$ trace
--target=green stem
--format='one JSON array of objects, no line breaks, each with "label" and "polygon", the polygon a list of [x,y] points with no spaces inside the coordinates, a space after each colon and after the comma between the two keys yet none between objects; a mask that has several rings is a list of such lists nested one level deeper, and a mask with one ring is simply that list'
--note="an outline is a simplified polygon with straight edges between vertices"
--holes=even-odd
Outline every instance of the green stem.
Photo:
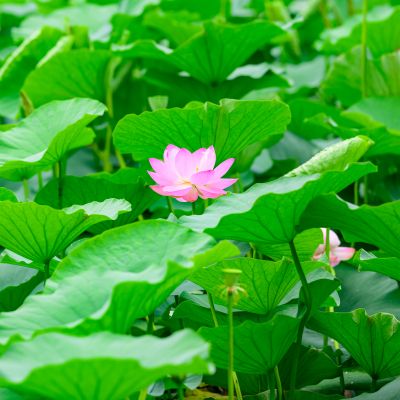
[{"label": "green stem", "polygon": [[44,269],[45,279],[45,283],[46,281],[46,280],[50,278],[50,261],[46,261],[44,264]]},{"label": "green stem", "polygon": [[64,173],[63,164],[61,160],[59,160],[57,164],[58,166],[57,170],[58,174],[58,201],[59,209],[62,209],[63,207],[63,181]]},{"label": "green stem", "polygon": [[219,325],[215,308],[215,306],[212,294],[208,292],[207,294],[210,308],[213,321],[215,327],[218,327]]},{"label": "green stem", "polygon": [[233,375],[233,377],[235,389],[237,399],[239,400],[243,400],[243,396],[242,395],[240,386],[238,378],[236,373],[234,370]]},{"label": "green stem", "polygon": [[185,386],[181,383],[180,382],[177,390],[178,394],[178,399],[180,400],[184,400],[185,398],[184,387]]},{"label": "green stem", "polygon": [[171,198],[167,196],[166,199],[167,199],[167,203],[170,214],[171,212],[174,216],[175,214],[172,200]]},{"label": "green stem", "polygon": [[138,399],[139,400],[146,400],[147,396],[147,388],[143,389],[142,389],[139,394]]},{"label": "green stem", "polygon": [[103,155],[103,170],[106,172],[112,172],[113,166],[112,168],[112,164],[110,160],[111,152],[112,131],[112,130],[110,125],[108,123],[106,131],[105,145]]},{"label": "green stem", "polygon": [[118,149],[115,149],[115,154],[119,164],[120,168],[126,168],[127,166],[127,165],[122,155]]},{"label": "green stem", "polygon": [[194,202],[191,203],[192,209],[192,215],[196,215],[196,203]]},{"label": "green stem", "polygon": [[23,185],[24,197],[24,201],[29,201],[29,197],[30,193],[28,181],[27,179],[23,179],[22,183]]},{"label": "green stem", "polygon": [[43,187],[43,178],[42,173],[40,170],[37,175],[38,181],[38,188],[40,191]]},{"label": "green stem", "polygon": [[293,240],[289,242],[289,245],[296,270],[300,279],[304,293],[306,309],[305,313],[301,320],[298,331],[295,350],[293,359],[293,363],[290,376],[290,398],[293,398],[296,386],[297,376],[297,372],[299,360],[303,334],[306,322],[308,319],[311,312],[312,307],[312,303],[311,292],[305,275],[300,262]]},{"label": "green stem", "polygon": [[355,205],[359,205],[359,181],[356,181],[354,184],[354,203]]},{"label": "green stem", "polygon": [[371,390],[372,392],[376,392],[378,388],[377,381],[377,377],[375,376],[371,376],[372,379],[371,384]]},{"label": "green stem", "polygon": [[234,369],[234,335],[233,312],[233,303],[234,299],[233,295],[233,291],[228,289],[227,303],[228,313],[228,325],[229,333],[228,342],[229,346],[228,363],[228,400],[234,400],[234,381],[233,377]]},{"label": "green stem", "polygon": [[[174,295],[175,311],[178,306],[179,304],[179,297],[178,295]],[[180,317],[179,320],[179,325],[181,329],[184,329],[184,324],[182,319]]]},{"label": "green stem", "polygon": [[277,388],[278,396],[278,400],[283,400],[283,389],[280,376],[279,370],[278,366],[275,366],[274,369],[274,374]]},{"label": "green stem", "polygon": [[353,0],[347,0],[347,11],[349,16],[350,16],[354,15],[355,11]]},{"label": "green stem", "polygon": [[368,94],[367,91],[367,20],[368,4],[368,0],[363,0],[362,17],[362,23],[361,44],[362,48],[361,63],[361,87],[362,97],[366,98]]},{"label": "green stem", "polygon": [[368,176],[364,176],[364,204],[368,204],[369,200],[368,191]]},{"label": "green stem", "polygon": [[275,384],[274,377],[273,373],[269,372],[268,372],[267,376],[269,391],[269,400],[275,400]]},{"label": "green stem", "polygon": [[155,316],[154,312],[152,313],[150,313],[147,318],[147,332],[148,334],[152,334],[155,330],[154,319],[155,321]]}]

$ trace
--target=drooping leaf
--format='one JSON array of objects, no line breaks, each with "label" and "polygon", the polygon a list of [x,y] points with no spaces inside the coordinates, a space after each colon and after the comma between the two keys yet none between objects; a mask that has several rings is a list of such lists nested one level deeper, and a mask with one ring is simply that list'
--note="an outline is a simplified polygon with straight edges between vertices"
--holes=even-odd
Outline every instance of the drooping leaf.
[{"label": "drooping leaf", "polygon": [[114,131],[114,142],[117,148],[123,153],[131,153],[136,160],[140,161],[151,157],[162,158],[162,154],[169,143],[194,151],[202,147],[214,145],[218,161],[222,161],[230,157],[235,157],[250,144],[263,140],[269,140],[273,142],[281,136],[290,118],[287,106],[278,101],[252,101],[222,100],[219,106],[211,103],[199,104],[191,104],[184,108],[163,109],[138,115],[128,115],[119,122]]},{"label": "drooping leaf", "polygon": [[361,271],[372,271],[389,277],[395,280],[400,281],[400,259],[396,257],[377,257],[370,253],[363,251],[362,250],[360,256],[356,263]]},{"label": "drooping leaf", "polygon": [[41,274],[37,270],[20,266],[7,264],[1,262],[0,267],[0,312],[16,310],[22,303],[25,299],[38,285],[42,280]]},{"label": "drooping leaf", "polygon": [[346,117],[358,123],[366,128],[372,128],[384,126],[393,131],[398,137],[400,134],[400,122],[398,118],[396,118],[396,113],[400,106],[400,97],[372,97],[363,99],[352,106],[342,114]]},{"label": "drooping leaf", "polygon": [[[198,231],[204,231],[218,238],[232,239],[242,241],[267,244],[274,244],[287,243],[293,239],[298,232],[296,228],[307,205],[313,198],[322,193],[339,191],[364,175],[375,170],[371,164],[353,164],[343,171],[328,171],[322,174],[306,175],[291,177],[284,177],[272,182],[255,185],[244,193],[227,196],[221,199],[208,208],[202,216],[181,217],[182,224]],[[318,226],[327,226],[322,224]]]},{"label": "drooping leaf", "polygon": [[[118,400],[142,389],[167,375],[177,375],[209,373],[213,371],[208,354],[208,344],[193,332],[186,330],[162,339],[150,336],[136,338],[104,332],[98,333],[84,337],[77,337],[54,333],[41,335],[27,342],[18,342],[11,345],[0,359],[0,384],[24,392],[61,400]],[[21,358],[25,359],[21,365]]]},{"label": "drooping leaf", "polygon": [[65,7],[48,14],[34,14],[23,20],[20,26],[13,30],[13,36],[18,39],[27,37],[37,30],[44,26],[53,27],[59,29],[65,27],[71,28],[75,26],[84,26],[88,28],[92,40],[97,40],[106,39],[111,30],[110,19],[117,10],[116,5],[112,4],[106,5],[86,4],[82,4],[77,7]]},{"label": "drooping leaf", "polygon": [[337,310],[347,312],[360,308],[365,309],[368,314],[374,314],[380,312],[385,312],[393,314],[396,318],[400,318],[400,293],[397,282],[387,277],[374,272],[362,271],[360,272],[348,265],[344,264],[336,267],[335,269],[337,276],[341,283],[342,290],[339,292],[340,300],[340,306]]},{"label": "drooping leaf", "polygon": [[43,29],[33,33],[10,55],[5,63],[1,66],[0,73],[0,115],[14,119],[19,111],[20,103],[20,91],[29,72],[33,70],[38,63],[55,44],[62,34],[57,28],[44,27]]},{"label": "drooping leaf", "polygon": [[166,62],[175,66],[180,70],[188,72],[193,77],[204,83],[211,84],[216,84],[225,80],[235,69],[243,64],[255,51],[285,32],[282,28],[271,22],[258,20],[246,24],[234,25],[217,22],[205,22],[203,31],[198,33],[174,50],[156,44],[152,42],[144,42],[138,41],[125,45],[118,45],[113,47],[114,53],[120,56],[129,57],[147,57]]},{"label": "drooping leaf", "polygon": [[399,240],[400,228],[397,222],[400,212],[400,201],[396,201],[383,204],[379,206],[372,206],[364,205],[359,207],[345,202],[336,196],[332,195],[320,196],[310,203],[303,216],[300,224],[302,228],[307,228],[320,226],[341,230],[347,241],[351,243],[357,241],[371,244],[377,246],[389,254],[387,255],[399,257],[400,253]]},{"label": "drooping leaf", "polygon": [[[114,174],[103,174],[81,177],[66,176],[62,181],[62,205],[66,207],[77,204],[85,204],[94,201],[103,201],[112,197],[128,200],[131,205],[131,211],[120,215],[118,219],[114,221],[107,221],[97,224],[89,229],[91,232],[98,233],[104,230],[132,222],[157,199],[157,195],[145,185],[144,179],[148,178],[141,174],[135,169],[123,169]],[[40,204],[45,204],[55,208],[59,206],[58,190],[59,180],[53,180],[37,194],[35,201]]]},{"label": "drooping leaf", "polygon": [[55,101],[45,105],[36,110],[28,117],[13,128],[4,132],[0,132],[0,177],[12,180],[20,180],[29,178],[39,171],[49,168],[58,161],[70,151],[77,148],[90,144],[96,135],[90,130],[84,128],[92,121],[105,112],[105,106],[97,101],[89,99],[74,99],[65,101]]},{"label": "drooping leaf", "polygon": [[359,364],[374,378],[380,378],[396,376],[400,374],[400,353],[397,351],[400,345],[400,336],[399,321],[392,315],[384,313],[380,313],[368,316],[364,309],[358,309],[352,312],[342,313],[317,313],[308,324],[314,329],[335,339],[345,347]]},{"label": "drooping leaf", "polygon": [[69,245],[75,239],[92,225],[110,219],[116,219],[120,212],[126,212],[130,210],[130,204],[124,200],[116,199],[109,199],[99,203],[94,202],[81,206],[75,206],[62,210],[58,210],[31,202],[17,203],[6,201],[0,202],[0,245],[22,256],[38,263],[46,264],[55,256]]},{"label": "drooping leaf", "polygon": [[[240,279],[239,283],[246,293],[241,295],[235,305],[235,308],[245,311],[261,314],[267,314],[280,304],[285,297],[296,284],[299,280],[295,267],[289,260],[285,259],[278,262],[265,261],[248,258],[235,258],[237,259],[227,260],[217,264],[200,270],[191,277],[191,280],[200,285],[213,295],[216,302],[220,304],[226,304],[226,297],[223,293],[224,277],[224,269],[236,269],[241,271]],[[320,263],[307,262],[302,264],[305,274],[321,267]]]},{"label": "drooping leaf", "polygon": [[[334,61],[333,65],[322,84],[322,89],[327,96],[331,96],[338,99],[345,106],[349,106],[361,100],[362,96],[361,65],[361,48],[358,46],[340,56]],[[367,82],[366,91],[368,97],[387,97],[400,96],[400,85],[396,78],[400,63],[400,52],[395,52],[386,54],[375,60],[367,60],[366,66]]]},{"label": "drooping leaf", "polygon": [[[245,373],[262,374],[275,367],[295,340],[298,328],[299,320],[285,315],[276,314],[270,321],[262,323],[255,323],[251,321],[247,321],[240,325],[235,327],[234,332],[234,343],[235,347],[234,356],[235,371]],[[217,328],[201,328],[198,333],[211,343],[211,357],[217,367],[227,369],[228,365],[229,344],[228,337],[228,330],[227,326],[221,326]]]},{"label": "drooping leaf", "polygon": [[187,278],[193,269],[206,266],[232,256],[237,250],[234,245],[220,244],[215,246],[215,241],[209,236],[196,233],[172,223],[160,220],[139,222],[110,230],[83,243],[65,257],[47,282],[44,292],[37,296],[31,296],[17,311],[0,315],[0,342],[5,343],[15,336],[31,337],[35,333],[49,331],[71,331],[77,333],[93,332],[106,329],[119,333],[125,333],[136,319],[150,314],[180,284]]},{"label": "drooping leaf", "polygon": [[[29,74],[24,84],[23,89],[36,108],[53,100],[64,100],[76,97],[89,98],[105,102],[105,73],[110,57],[109,51],[103,50],[97,50],[80,49],[71,51],[58,53],[52,58]],[[68,75],[68,85],[65,85],[65,79]]]}]

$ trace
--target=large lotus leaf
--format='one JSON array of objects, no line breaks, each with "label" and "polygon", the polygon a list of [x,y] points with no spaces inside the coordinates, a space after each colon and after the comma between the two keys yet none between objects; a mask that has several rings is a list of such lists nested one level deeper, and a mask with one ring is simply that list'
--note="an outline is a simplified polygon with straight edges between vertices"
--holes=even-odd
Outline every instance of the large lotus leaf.
[{"label": "large lotus leaf", "polygon": [[114,140],[116,147],[124,153],[132,153],[135,160],[142,160],[152,157],[162,158],[163,152],[168,144],[173,144],[193,151],[206,146],[214,145],[219,162],[236,156],[249,145],[256,142],[269,139],[273,141],[283,133],[290,119],[289,108],[283,103],[275,100],[263,101],[250,101],[222,100],[219,106],[211,103],[199,104],[192,104],[184,108],[163,109],[152,112],[146,112],[139,115],[128,115],[119,122],[114,131]]},{"label": "large lotus leaf", "polygon": [[[398,50],[400,46],[400,8],[384,7],[380,7],[373,10],[367,14],[367,47],[374,57],[378,57],[384,54]],[[362,27],[362,16],[358,15],[348,20],[344,24],[336,28],[324,31],[321,38],[322,41],[321,46],[322,51],[332,54],[337,54],[344,53],[360,43]]]},{"label": "large lotus leaf", "polygon": [[[341,283],[341,291],[339,292],[340,300],[340,307],[336,310],[347,312],[360,308],[365,309],[368,314],[374,314],[380,312],[385,312],[393,314],[396,318],[400,318],[400,293],[397,282],[387,277],[371,271],[360,271],[346,264],[341,264],[335,268],[336,274]],[[370,290],[372,286],[375,290]]]},{"label": "large lotus leaf", "polygon": [[22,21],[21,25],[13,30],[13,35],[15,39],[24,38],[31,34],[41,27],[45,26],[57,28],[80,26],[84,26],[88,28],[92,40],[106,38],[111,30],[110,19],[117,10],[117,5],[109,5],[83,4],[78,7],[68,7],[60,9],[46,15],[36,14],[29,16]]},{"label": "large lotus leaf", "polygon": [[93,132],[85,127],[97,117],[103,115],[106,109],[104,105],[95,100],[87,99],[72,99],[64,101],[54,101],[39,108],[13,128],[4,132],[0,132],[0,177],[12,180],[19,180],[29,178],[39,171],[49,168],[58,161],[70,151],[77,148],[90,144],[95,136]]},{"label": "large lotus leaf", "polygon": [[369,97],[371,98],[366,98],[353,105],[348,109],[342,115],[358,123],[365,128],[375,128],[384,126],[393,131],[396,135],[397,140],[400,141],[400,119],[395,116],[400,107],[400,97]]},{"label": "large lotus leaf", "polygon": [[359,269],[363,271],[371,271],[376,272],[380,274],[385,275],[395,280],[400,281],[400,259],[396,257],[377,257],[371,253],[366,252],[362,251],[358,260],[355,261]]},{"label": "large lotus leaf", "polygon": [[42,276],[37,270],[21,266],[6,264],[2,262],[0,264],[0,312],[9,311],[14,310],[20,306],[28,295],[37,287],[42,280]]},{"label": "large lotus leaf", "polygon": [[0,318],[0,342],[4,343],[14,336],[29,337],[35,333],[52,330],[82,333],[103,330],[126,333],[135,319],[149,315],[180,284],[186,279],[194,268],[204,267],[237,254],[237,248],[231,244],[221,243],[215,246],[215,241],[209,236],[193,232],[176,224],[160,220],[139,222],[110,230],[85,242],[68,254],[59,265],[53,275],[46,283],[46,288],[42,294],[29,297],[21,308],[11,313],[4,313]]},{"label": "large lotus leaf", "polygon": [[[323,92],[328,96],[332,96],[338,99],[345,106],[349,106],[361,100],[362,96],[361,65],[362,56],[360,47],[356,47],[340,56],[335,60],[322,85]],[[397,79],[398,72],[400,65],[400,52],[396,52],[385,54],[375,60],[367,60],[366,69],[367,82],[366,91],[368,97],[381,97],[400,96],[400,83]]]},{"label": "large lotus leaf", "polygon": [[9,56],[7,60],[0,69],[0,115],[10,118],[15,118],[19,110],[20,104],[20,91],[29,72],[33,70],[38,63],[57,42],[61,36],[61,32],[57,29],[45,27],[43,29],[34,33],[30,36]]},{"label": "large lotus leaf", "polygon": [[30,202],[18,203],[7,201],[0,202],[0,245],[30,260],[44,264],[49,263],[51,259],[66,248],[76,238],[94,224],[110,219],[116,219],[120,212],[126,212],[130,211],[130,205],[127,201],[119,199],[109,199],[102,202],[94,202],[80,206],[74,206],[61,210],[57,210],[50,207]]},{"label": "large lotus leaf", "polygon": [[8,200],[13,202],[17,202],[18,200],[15,195],[12,191],[7,189],[3,187],[0,187],[0,201]]},{"label": "large lotus leaf", "polygon": [[400,378],[398,378],[393,381],[384,385],[381,389],[376,392],[372,393],[364,393],[358,396],[354,397],[355,400],[374,400],[378,399],[393,400],[397,400],[400,392]]},{"label": "large lotus leaf", "polygon": [[367,151],[373,143],[368,137],[359,136],[335,144],[324,149],[314,156],[308,161],[285,175],[290,177],[293,176],[308,175],[333,170],[344,170],[349,163],[359,160]]},{"label": "large lotus leaf", "polygon": [[[262,323],[256,323],[251,321],[247,321],[240,325],[234,327],[234,367],[236,372],[250,373],[259,375],[268,371],[276,366],[296,339],[299,322],[301,320],[285,315],[276,314],[270,321]],[[207,341],[211,343],[211,356],[217,367],[227,369],[229,349],[228,330],[228,326],[221,326],[217,328],[200,328],[199,332]]]},{"label": "large lotus leaf", "polygon": [[376,246],[388,253],[388,255],[399,257],[400,253],[399,239],[400,235],[400,227],[398,223],[400,212],[400,201],[396,201],[383,204],[379,206],[372,206],[364,205],[359,207],[350,203],[346,203],[335,195],[325,195],[317,198],[310,203],[302,218],[301,227],[305,228],[326,226],[335,229],[341,230],[349,243],[355,241],[368,243]]},{"label": "large lotus leaf", "polygon": [[[323,236],[320,228],[306,230],[300,233],[295,237],[294,242],[298,256],[301,261],[310,261],[312,258],[317,248],[323,241]],[[279,244],[269,244],[257,243],[256,249],[261,253],[277,261],[284,257],[292,259],[292,255],[289,244],[285,243]]]},{"label": "large lotus leaf", "polygon": [[[241,295],[235,304],[235,308],[242,310],[260,314],[267,314],[280,304],[285,297],[295,286],[299,282],[299,278],[293,263],[286,259],[276,262],[260,260],[249,258],[235,258],[237,259],[227,260],[217,264],[201,269],[191,276],[191,280],[204,288],[213,295],[216,302],[222,304],[226,304],[226,297],[223,293],[224,277],[224,269],[236,269],[241,271],[240,280],[240,286],[245,290],[245,294]],[[316,269],[321,267],[321,264],[313,262],[308,262],[301,264],[306,274]]]},{"label": "large lotus leaf", "polygon": [[274,244],[287,243],[294,239],[298,232],[296,228],[305,209],[312,199],[323,193],[340,191],[364,175],[374,171],[374,167],[370,164],[352,164],[343,171],[328,171],[323,173],[310,175],[302,175],[291,177],[283,177],[271,182],[257,184],[242,194],[234,194],[224,197],[207,208],[204,215],[183,217],[180,220],[182,224],[198,231],[204,231],[218,238],[233,239],[242,241],[266,244]]},{"label": "large lotus leaf", "polygon": [[[96,233],[113,227],[123,225],[135,221],[139,215],[151,205],[158,197],[154,192],[145,185],[144,177],[135,169],[122,169],[114,174],[100,174],[82,177],[66,176],[62,181],[62,204],[66,207],[77,204],[85,204],[94,201],[103,201],[110,198],[118,198],[127,200],[131,205],[131,212],[122,214],[114,221],[106,221],[90,228],[90,231]],[[40,204],[45,204],[55,208],[59,206],[58,191],[59,180],[53,180],[36,195],[35,201]]]},{"label": "large lotus leaf", "polygon": [[375,379],[395,376],[400,374],[400,354],[398,350],[400,346],[400,336],[399,321],[392,315],[384,313],[380,313],[368,316],[364,309],[358,309],[354,311],[346,313],[317,313],[311,320],[309,324],[311,328],[329,336],[335,339],[345,347],[359,364]]},{"label": "large lotus leaf", "polygon": [[208,344],[192,331],[186,330],[161,339],[153,336],[132,337],[103,332],[84,337],[77,337],[54,333],[41,335],[27,342],[18,342],[11,345],[0,359],[0,384],[29,394],[33,393],[50,399],[65,400],[119,400],[143,389],[156,381],[169,375],[180,376],[190,374],[213,373],[213,368],[209,358]]},{"label": "large lotus leaf", "polygon": [[[110,53],[105,50],[99,50],[80,49],[71,51],[58,53],[46,62],[29,74],[24,84],[23,89],[36,108],[53,100],[61,100],[70,99],[75,97],[90,98],[105,102],[105,73],[110,57]],[[66,77],[68,77],[68,85],[65,84]]]},{"label": "large lotus leaf", "polygon": [[114,53],[126,57],[148,57],[169,63],[181,70],[187,72],[193,77],[204,83],[215,84],[222,82],[238,67],[242,65],[254,52],[280,35],[286,33],[283,29],[271,22],[259,20],[244,24],[236,25],[209,21],[204,23],[204,29],[186,41],[175,50],[160,46],[152,42],[143,42],[139,41],[126,45],[114,46]]}]

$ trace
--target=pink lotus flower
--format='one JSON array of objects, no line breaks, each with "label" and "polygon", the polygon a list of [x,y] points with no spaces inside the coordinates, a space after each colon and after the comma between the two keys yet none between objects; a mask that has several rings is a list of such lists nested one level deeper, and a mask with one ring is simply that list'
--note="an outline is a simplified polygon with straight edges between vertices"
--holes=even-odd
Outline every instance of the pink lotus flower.
[{"label": "pink lotus flower", "polygon": [[[350,247],[340,247],[340,241],[336,233],[332,230],[330,230],[329,235],[330,250],[329,257],[329,263],[333,268],[337,265],[342,261],[351,259],[355,253],[355,249]],[[313,260],[319,260],[326,252],[326,242],[327,228],[321,228],[323,235],[323,242],[325,243],[319,245],[313,256]]]},{"label": "pink lotus flower", "polygon": [[188,150],[184,148],[179,148],[173,145],[168,145],[164,153],[164,160],[162,161],[151,157],[149,161],[155,172],[147,171],[157,184],[149,187],[161,196],[171,196],[182,202],[194,202],[200,197],[203,199],[212,198],[216,198],[226,194],[224,189],[235,183],[238,179],[225,179],[221,177],[227,172],[234,162],[234,158],[227,159],[215,168],[216,156],[215,151],[213,146],[207,148],[201,148],[192,153]]}]

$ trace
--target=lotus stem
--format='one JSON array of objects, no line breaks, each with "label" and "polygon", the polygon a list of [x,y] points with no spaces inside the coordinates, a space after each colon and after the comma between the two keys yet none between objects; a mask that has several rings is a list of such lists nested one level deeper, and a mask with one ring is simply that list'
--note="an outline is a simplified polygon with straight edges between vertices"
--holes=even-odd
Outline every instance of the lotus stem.
[{"label": "lotus stem", "polygon": [[175,215],[172,199],[171,198],[167,196],[166,198],[169,211],[171,213],[174,215]]},{"label": "lotus stem", "polygon": [[40,170],[37,175],[38,183],[38,188],[40,191],[43,187],[43,178],[42,173]]},{"label": "lotus stem", "polygon": [[274,369],[274,374],[277,388],[278,396],[278,400],[283,400],[283,390],[280,375],[278,366],[275,366]]},{"label": "lotus stem", "polygon": [[300,322],[296,342],[293,365],[291,370],[290,381],[290,398],[293,398],[296,385],[298,365],[303,334],[306,322],[308,319],[311,312],[312,307],[312,303],[311,292],[305,275],[300,262],[293,240],[289,241],[289,245],[294,263],[299,277],[301,282],[304,293],[306,309],[306,311]]},{"label": "lotus stem", "polygon": [[210,308],[213,321],[215,327],[219,327],[219,325],[215,308],[215,306],[212,294],[208,292],[207,291],[208,300]]},{"label": "lotus stem", "polygon": [[234,370],[234,332],[233,315],[233,311],[234,295],[233,291],[228,288],[227,295],[228,317],[228,329],[229,333],[228,340],[229,344],[228,365],[228,400],[234,400],[234,380],[233,376]]},{"label": "lotus stem", "polygon": [[30,190],[29,187],[28,181],[27,179],[23,179],[22,181],[23,187],[24,197],[24,201],[29,201]]},{"label": "lotus stem", "polygon": [[361,48],[362,53],[361,58],[361,90],[363,98],[367,97],[368,93],[367,86],[367,22],[368,4],[368,0],[363,0],[362,7],[362,25],[361,42],[362,50]]},{"label": "lotus stem", "polygon": [[194,202],[191,203],[192,209],[192,215],[196,215],[196,203]]}]

